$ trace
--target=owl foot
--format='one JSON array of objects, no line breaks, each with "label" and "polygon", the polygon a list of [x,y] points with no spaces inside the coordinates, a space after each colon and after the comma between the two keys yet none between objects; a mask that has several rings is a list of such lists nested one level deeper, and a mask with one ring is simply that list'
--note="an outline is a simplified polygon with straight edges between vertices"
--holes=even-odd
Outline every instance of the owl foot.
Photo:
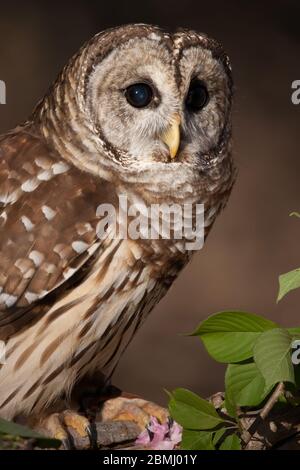
[{"label": "owl foot", "polygon": [[75,411],[71,410],[66,410],[61,413],[54,413],[42,420],[36,428],[40,432],[48,436],[61,440],[62,444],[61,449],[69,450],[71,449],[82,450],[102,448],[110,448],[114,446],[121,446],[129,442],[134,442],[140,433],[140,428],[133,422],[118,421],[96,422],[92,421]]},{"label": "owl foot", "polygon": [[61,449],[76,449],[81,450],[88,449],[121,447],[129,443],[134,443],[137,438],[147,427],[154,416],[162,425],[170,420],[168,411],[164,408],[152,402],[147,401],[139,397],[122,392],[117,389],[113,389],[113,394],[110,389],[106,396],[101,397],[100,410],[99,407],[99,399],[94,404],[94,411],[85,409],[86,416],[74,410],[68,409],[61,412],[52,413],[41,420],[34,426],[36,430],[50,437],[58,439],[62,441]]},{"label": "owl foot", "polygon": [[144,430],[150,422],[152,417],[156,417],[161,424],[167,422],[170,418],[168,410],[154,403],[135,396],[131,396],[123,393],[118,397],[106,400],[102,405],[100,412],[96,417],[96,421],[99,420],[102,422],[117,421],[123,421],[135,423],[142,432]]},{"label": "owl foot", "polygon": [[66,410],[60,413],[54,413],[43,419],[36,427],[36,429],[46,435],[62,441],[62,449],[88,449],[95,446],[96,441],[94,438],[93,427],[89,420],[84,416],[72,410]]}]

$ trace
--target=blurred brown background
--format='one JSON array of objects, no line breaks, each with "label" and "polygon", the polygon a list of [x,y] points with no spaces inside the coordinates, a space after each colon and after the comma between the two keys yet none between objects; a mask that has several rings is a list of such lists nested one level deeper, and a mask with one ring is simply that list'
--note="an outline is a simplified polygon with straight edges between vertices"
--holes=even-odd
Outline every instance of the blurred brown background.
[{"label": "blurred brown background", "polygon": [[293,210],[300,210],[300,124],[300,107],[291,104],[291,82],[300,78],[300,1],[282,0],[270,2],[222,1],[214,0],[207,2],[199,0],[109,1],[46,2],[0,1],[0,79],[5,81],[7,86],[7,105],[0,105],[0,133],[9,129],[26,117],[68,59],[84,42],[97,32],[111,26],[132,22],[154,23],[172,30],[180,26],[205,32],[219,40],[231,57],[236,87],[234,118],[235,156],[239,169],[239,176],[227,209],[218,220],[203,250],[198,254],[154,312],[125,355],[115,375],[114,382],[124,389],[164,403],[167,398],[162,388],[171,389],[182,385],[206,396],[223,388],[223,366],[215,363],[208,357],[199,340],[179,335],[194,329],[197,324],[211,313],[226,309],[239,309],[262,314],[285,325],[300,323],[300,292],[292,293],[277,306],[275,302],[278,286],[277,275],[300,265],[299,235],[300,221],[287,215]]}]

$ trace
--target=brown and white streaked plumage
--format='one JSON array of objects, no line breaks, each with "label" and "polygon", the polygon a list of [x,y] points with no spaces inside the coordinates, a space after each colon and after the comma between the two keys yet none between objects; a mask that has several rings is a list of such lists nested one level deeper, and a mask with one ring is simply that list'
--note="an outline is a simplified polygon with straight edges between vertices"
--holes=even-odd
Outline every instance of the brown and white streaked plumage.
[{"label": "brown and white streaked plumage", "polygon": [[[96,232],[98,220],[97,209],[100,204],[109,203],[116,205],[120,194],[126,194],[131,204],[140,199],[148,205],[152,203],[203,203],[205,207],[205,224],[207,232],[227,200],[233,184],[234,172],[231,154],[231,117],[232,83],[229,61],[219,44],[203,35],[188,31],[169,34],[155,27],[144,25],[129,25],[100,33],[92,39],[70,60],[45,98],[39,103],[28,121],[0,138],[0,337],[7,345],[6,363],[0,369],[0,416],[11,419],[18,415],[45,413],[49,405],[63,394],[68,394],[76,382],[99,371],[109,378],[126,346],[150,311],[166,292],[191,255],[177,240],[123,240],[108,238],[99,241]],[[154,93],[150,105],[139,108],[131,105],[123,91],[135,83],[146,83]],[[209,99],[203,108],[196,111],[187,107],[187,96],[194,80],[202,81],[207,90]],[[180,147],[175,158],[170,158],[170,151],[163,139],[175,116],[180,118]]]}]

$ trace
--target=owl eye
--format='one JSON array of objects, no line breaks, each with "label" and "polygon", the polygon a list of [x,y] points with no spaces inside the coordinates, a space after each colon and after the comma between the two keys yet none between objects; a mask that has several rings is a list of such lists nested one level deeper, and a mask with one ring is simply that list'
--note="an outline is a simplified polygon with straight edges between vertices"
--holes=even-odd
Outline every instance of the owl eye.
[{"label": "owl eye", "polygon": [[129,104],[134,107],[139,108],[143,108],[149,105],[153,98],[153,93],[152,89],[148,84],[142,83],[139,83],[131,85],[125,90],[125,96]]},{"label": "owl eye", "polygon": [[186,104],[187,108],[193,112],[195,112],[199,111],[204,108],[207,104],[209,100],[209,95],[207,89],[205,85],[202,81],[198,80],[193,80],[191,83],[186,99]]}]

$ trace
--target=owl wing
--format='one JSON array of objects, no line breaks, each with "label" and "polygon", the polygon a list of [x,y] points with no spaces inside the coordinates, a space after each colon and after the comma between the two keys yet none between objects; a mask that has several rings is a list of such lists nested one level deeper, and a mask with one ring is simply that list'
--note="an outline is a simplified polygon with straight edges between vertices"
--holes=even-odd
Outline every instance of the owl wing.
[{"label": "owl wing", "polygon": [[101,243],[96,234],[97,217],[96,212],[101,196],[98,180],[88,174],[84,174],[73,166],[52,153],[42,139],[26,130],[20,129],[0,137],[0,338],[5,338],[18,331],[40,317],[53,302],[53,298],[73,286],[93,262],[96,253],[101,247]]}]

